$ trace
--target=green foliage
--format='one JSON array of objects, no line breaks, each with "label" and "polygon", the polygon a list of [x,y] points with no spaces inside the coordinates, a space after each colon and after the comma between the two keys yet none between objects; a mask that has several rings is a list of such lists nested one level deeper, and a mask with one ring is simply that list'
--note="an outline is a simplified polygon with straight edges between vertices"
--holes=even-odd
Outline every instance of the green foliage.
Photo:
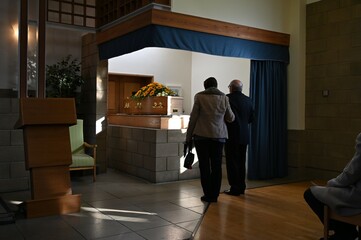
[{"label": "green foliage", "polygon": [[72,55],[68,55],[59,62],[55,64],[46,66],[46,89],[47,97],[76,97],[76,92],[77,88],[81,86],[84,82],[84,81],[80,73],[81,65],[77,59],[72,59]]}]

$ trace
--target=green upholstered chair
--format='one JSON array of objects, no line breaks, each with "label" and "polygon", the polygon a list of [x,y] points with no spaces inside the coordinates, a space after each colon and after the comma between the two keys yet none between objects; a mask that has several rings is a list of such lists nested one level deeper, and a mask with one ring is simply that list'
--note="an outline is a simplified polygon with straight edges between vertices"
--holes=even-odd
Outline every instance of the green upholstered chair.
[{"label": "green upholstered chair", "polygon": [[[70,167],[70,171],[79,170],[86,170],[90,169],[93,170],[93,183],[96,179],[96,149],[97,145],[84,142],[83,131],[83,120],[77,118],[77,124],[69,127],[70,138],[72,157],[72,164],[68,167]],[[85,151],[86,147],[92,149],[91,155],[86,154]]]}]

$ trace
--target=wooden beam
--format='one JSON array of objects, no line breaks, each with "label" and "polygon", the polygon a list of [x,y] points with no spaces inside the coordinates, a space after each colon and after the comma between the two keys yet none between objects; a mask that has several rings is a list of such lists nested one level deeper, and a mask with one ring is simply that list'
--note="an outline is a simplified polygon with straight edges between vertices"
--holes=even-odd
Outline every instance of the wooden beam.
[{"label": "wooden beam", "polygon": [[19,33],[19,42],[20,62],[19,66],[20,72],[19,76],[20,82],[19,84],[20,98],[26,98],[28,94],[27,93],[27,62],[28,40],[28,1],[26,0],[21,0],[20,14]]},{"label": "wooden beam", "polygon": [[171,6],[171,1],[169,0],[154,0],[153,2],[157,4],[168,5],[166,6]]},{"label": "wooden beam", "polygon": [[46,30],[46,4],[45,0],[39,0],[39,19],[38,40],[38,86],[37,93],[39,98],[45,98],[45,92],[46,86],[45,88],[46,83],[45,76],[45,70],[46,66],[45,59],[45,52]]},{"label": "wooden beam", "polygon": [[100,44],[116,38],[146,26],[153,24],[200,32],[213,34],[261,42],[274,44],[278,45],[289,46],[290,39],[290,35],[288,34],[265,30],[241,25],[225,22],[204,18],[188,15],[167,11],[156,9],[151,9],[147,11],[126,20],[110,28],[104,30],[97,33],[97,43]]},{"label": "wooden beam", "polygon": [[152,9],[152,23],[159,25],[184,29],[189,30],[200,32],[207,33],[243,39],[288,46],[289,44],[289,34],[280,33],[256,28],[220,21],[204,18],[188,15],[155,9]]}]

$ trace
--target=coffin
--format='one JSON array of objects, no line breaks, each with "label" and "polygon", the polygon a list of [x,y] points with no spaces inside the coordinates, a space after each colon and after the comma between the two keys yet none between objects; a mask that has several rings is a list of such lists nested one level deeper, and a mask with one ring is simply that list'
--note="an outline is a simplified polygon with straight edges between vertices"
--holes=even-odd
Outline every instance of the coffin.
[{"label": "coffin", "polygon": [[124,112],[127,114],[153,115],[179,115],[183,114],[183,97],[163,96],[155,96],[153,97],[147,97],[141,100],[135,100],[130,98],[124,99]]}]

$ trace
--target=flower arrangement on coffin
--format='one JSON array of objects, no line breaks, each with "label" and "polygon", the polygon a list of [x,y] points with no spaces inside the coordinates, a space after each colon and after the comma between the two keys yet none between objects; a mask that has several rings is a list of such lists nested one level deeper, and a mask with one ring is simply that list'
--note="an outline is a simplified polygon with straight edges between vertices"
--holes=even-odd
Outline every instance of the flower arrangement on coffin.
[{"label": "flower arrangement on coffin", "polygon": [[144,86],[137,91],[133,96],[132,94],[132,99],[137,100],[141,100],[147,97],[158,96],[176,96],[176,93],[169,88],[157,82],[153,82],[149,84],[145,86]]}]

